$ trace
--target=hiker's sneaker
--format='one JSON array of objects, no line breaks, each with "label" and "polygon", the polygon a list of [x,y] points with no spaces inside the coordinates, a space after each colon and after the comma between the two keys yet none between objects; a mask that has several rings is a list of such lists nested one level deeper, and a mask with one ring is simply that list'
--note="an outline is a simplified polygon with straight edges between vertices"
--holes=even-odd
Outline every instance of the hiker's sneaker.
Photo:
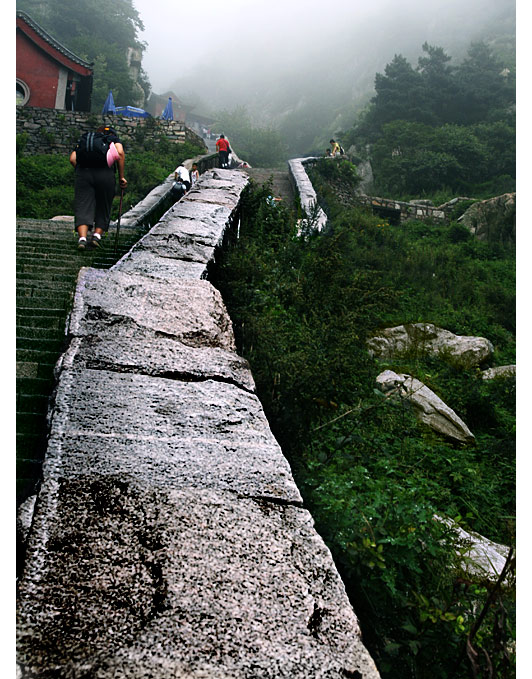
[{"label": "hiker's sneaker", "polygon": [[86,239],[80,239],[78,240],[77,249],[81,251],[85,250],[87,246],[87,242]]},{"label": "hiker's sneaker", "polygon": [[91,248],[94,249],[99,249],[101,246],[101,239],[93,236],[91,240]]}]

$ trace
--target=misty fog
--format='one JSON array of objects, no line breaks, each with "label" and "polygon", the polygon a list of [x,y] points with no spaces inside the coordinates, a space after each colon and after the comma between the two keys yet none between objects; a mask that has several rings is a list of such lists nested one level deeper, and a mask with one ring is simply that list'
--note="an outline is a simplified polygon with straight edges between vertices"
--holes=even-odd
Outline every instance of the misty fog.
[{"label": "misty fog", "polygon": [[396,54],[402,54],[415,66],[424,42],[443,47],[455,63],[463,58],[472,41],[489,37],[496,27],[507,24],[509,34],[515,30],[515,0],[374,0],[364,3],[357,0],[307,0],[230,0],[220,4],[208,0],[198,5],[186,5],[165,0],[133,0],[146,29],[139,37],[148,45],[142,61],[155,93],[162,93],[171,90],[187,104],[194,104],[197,113],[210,113],[244,106],[257,124],[275,124],[298,109],[316,110],[317,116],[337,127],[349,124],[356,113],[372,97],[375,72],[381,72]]}]

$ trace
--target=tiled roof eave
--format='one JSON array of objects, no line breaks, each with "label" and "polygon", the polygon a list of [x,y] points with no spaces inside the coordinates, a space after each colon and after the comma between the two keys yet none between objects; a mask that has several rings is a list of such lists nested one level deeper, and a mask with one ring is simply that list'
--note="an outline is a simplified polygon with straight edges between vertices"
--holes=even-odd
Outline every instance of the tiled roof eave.
[{"label": "tiled roof eave", "polygon": [[[29,26],[38,36],[63,56],[73,62],[87,69],[92,69],[93,62],[87,62],[76,55],[52,37],[41,27],[25,13],[21,11],[17,11],[17,17]],[[31,38],[31,35],[25,34]]]}]

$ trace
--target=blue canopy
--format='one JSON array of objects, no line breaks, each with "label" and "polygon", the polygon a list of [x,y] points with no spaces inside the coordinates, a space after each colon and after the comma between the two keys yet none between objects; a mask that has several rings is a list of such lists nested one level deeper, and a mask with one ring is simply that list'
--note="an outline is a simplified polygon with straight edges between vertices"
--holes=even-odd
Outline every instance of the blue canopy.
[{"label": "blue canopy", "polygon": [[162,114],[161,115],[161,119],[168,120],[173,120],[173,112],[172,99],[170,96]]},{"label": "blue canopy", "polygon": [[110,91],[107,97],[103,107],[102,114],[103,115],[110,113],[115,113],[116,109],[114,102],[112,91]]},{"label": "blue canopy", "polygon": [[127,117],[150,117],[149,113],[142,109],[130,106],[125,106],[121,107],[115,107],[115,114],[120,115]]}]

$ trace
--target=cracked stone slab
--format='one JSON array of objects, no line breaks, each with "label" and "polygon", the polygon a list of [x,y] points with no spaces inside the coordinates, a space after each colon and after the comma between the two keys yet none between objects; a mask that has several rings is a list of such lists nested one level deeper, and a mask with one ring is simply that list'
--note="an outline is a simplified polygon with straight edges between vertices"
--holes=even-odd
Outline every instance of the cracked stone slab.
[{"label": "cracked stone slab", "polygon": [[110,325],[104,325],[100,328],[91,327],[91,334],[73,337],[69,346],[57,363],[56,370],[57,375],[64,367],[86,368],[126,373],[129,372],[186,381],[197,381],[211,379],[234,384],[250,392],[255,392],[255,384],[247,361],[232,351],[216,347],[191,347],[172,337],[161,336],[156,332],[140,327],[128,318],[120,318]]},{"label": "cracked stone slab", "polygon": [[124,679],[228,678],[344,679],[348,677],[378,679],[378,671],[360,639],[358,624],[328,549],[314,529],[310,515],[302,508],[250,499],[235,499],[232,495],[208,489],[154,490],[128,477],[118,476],[95,480],[90,477],[45,482],[41,492],[29,550],[40,554],[40,563],[32,559],[21,587],[17,649],[23,676],[31,667],[32,675],[103,679],[119,676]]},{"label": "cracked stone slab", "polygon": [[168,221],[172,221],[176,219],[186,219],[204,223],[216,227],[225,227],[233,211],[230,207],[218,205],[210,203],[202,203],[198,201],[189,201],[181,200],[168,210],[162,217],[159,224],[163,224]]},{"label": "cracked stone slab", "polygon": [[148,251],[160,257],[186,260],[205,264],[209,262],[213,259],[215,249],[214,245],[203,243],[198,239],[176,233],[161,233],[160,231],[152,230],[146,235],[131,249],[131,253]]},{"label": "cracked stone slab", "polygon": [[205,280],[159,280],[136,274],[131,274],[116,270],[104,271],[84,268],[80,273],[68,330],[71,335],[90,335],[102,328],[116,323],[123,319],[128,319],[143,328],[176,338],[182,343],[191,346],[216,347],[231,351],[235,349],[232,325],[218,290]]},{"label": "cracked stone slab", "polygon": [[74,478],[86,475],[89,468],[93,479],[109,476],[130,477],[157,488],[176,489],[180,488],[213,489],[233,493],[237,497],[254,497],[289,503],[302,504],[302,499],[292,477],[290,468],[275,440],[256,444],[237,441],[200,438],[165,438],[156,436],[84,431],[56,434],[50,440],[44,470],[45,478]]},{"label": "cracked stone slab", "polygon": [[212,203],[218,205],[223,205],[234,209],[238,204],[240,196],[240,192],[236,190],[228,190],[224,187],[215,188],[211,188],[207,186],[202,186],[195,190],[193,190],[186,194],[186,200],[195,202]]},{"label": "cracked stone slab", "polygon": [[259,400],[256,396],[233,385],[211,380],[200,382],[186,382],[137,374],[85,369],[77,370],[71,369],[62,371],[55,398],[51,435],[82,435],[121,436],[125,438],[176,440],[186,438],[214,440],[232,443],[270,445],[273,437]]},{"label": "cracked stone slab", "polygon": [[147,251],[133,249],[122,258],[111,270],[140,275],[148,277],[170,281],[177,279],[192,279],[197,280],[205,278],[207,273],[207,263],[203,262],[192,261],[188,259],[175,259]]},{"label": "cracked stone slab", "polygon": [[249,177],[245,171],[239,170],[224,169],[220,168],[215,168],[204,173],[200,178],[201,182],[201,186],[214,186],[218,188],[224,188],[230,191],[236,188],[241,191],[249,182]]}]

